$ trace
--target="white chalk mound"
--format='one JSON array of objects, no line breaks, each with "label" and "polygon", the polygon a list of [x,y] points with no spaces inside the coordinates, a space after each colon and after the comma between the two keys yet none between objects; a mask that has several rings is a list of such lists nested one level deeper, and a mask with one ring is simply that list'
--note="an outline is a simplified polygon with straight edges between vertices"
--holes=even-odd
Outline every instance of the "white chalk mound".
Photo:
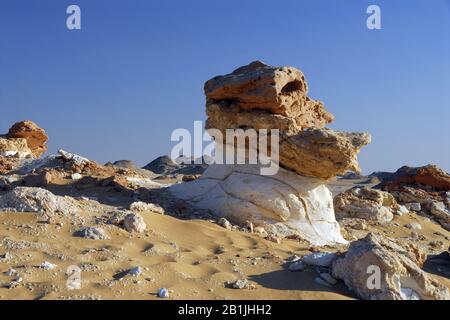
[{"label": "white chalk mound", "polygon": [[348,243],[340,234],[340,229],[334,214],[332,194],[321,179],[302,176],[280,168],[278,174],[271,176],[260,175],[260,167],[256,165],[211,165],[200,179],[190,182],[172,186],[168,189],[177,197],[187,201],[196,207],[209,210],[218,216],[224,217],[237,223],[244,223],[249,220],[255,225],[284,225],[287,229],[318,246]]}]

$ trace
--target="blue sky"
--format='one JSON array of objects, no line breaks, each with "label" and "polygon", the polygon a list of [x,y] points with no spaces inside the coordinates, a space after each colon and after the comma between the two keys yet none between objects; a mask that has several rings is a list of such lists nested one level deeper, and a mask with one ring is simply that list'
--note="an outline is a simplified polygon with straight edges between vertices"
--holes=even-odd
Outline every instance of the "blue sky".
[{"label": "blue sky", "polygon": [[[237,67],[258,59],[273,65],[290,65],[300,68],[307,77],[311,97],[322,100],[336,118],[331,128],[349,131],[366,131],[372,134],[373,142],[360,153],[360,163],[365,173],[377,170],[394,170],[403,165],[415,166],[434,163],[450,172],[450,0],[417,1],[409,0],[370,1],[350,0],[279,0],[275,1],[251,0],[190,0],[168,1],[133,0],[42,0],[38,1],[0,0],[0,132],[4,132],[16,121],[26,119],[34,120],[48,132],[50,153],[61,147],[101,162],[130,158],[142,166],[161,154],[169,154],[174,143],[170,141],[170,133],[177,128],[193,129],[193,120],[205,120],[203,82],[216,75],[227,73]],[[81,6],[82,30],[70,31],[66,28],[66,9],[71,3]],[[382,12],[382,30],[367,30],[366,25],[366,8],[371,4],[380,5]]]}]

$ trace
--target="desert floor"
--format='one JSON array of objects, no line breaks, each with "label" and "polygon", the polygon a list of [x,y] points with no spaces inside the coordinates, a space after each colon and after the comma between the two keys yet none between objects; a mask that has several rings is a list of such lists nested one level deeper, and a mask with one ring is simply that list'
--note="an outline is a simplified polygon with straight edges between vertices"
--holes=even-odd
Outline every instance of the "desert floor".
[{"label": "desert floor", "polygon": [[[128,204],[130,200],[118,194],[106,194],[96,193],[91,190],[91,194],[99,198],[89,206],[96,209],[82,212],[78,220],[64,216],[58,216],[49,223],[40,215],[24,213],[0,213],[0,283],[6,283],[12,279],[3,273],[10,268],[15,269],[22,279],[21,284],[13,289],[0,288],[0,299],[158,299],[156,293],[160,287],[168,288],[172,299],[356,299],[355,295],[341,282],[331,288],[315,283],[316,271],[289,272],[286,260],[293,255],[301,256],[317,249],[302,241],[285,239],[279,244],[265,240],[256,234],[239,231],[229,231],[209,220],[186,220],[150,212],[142,212],[149,232],[142,234],[132,234],[113,225],[101,225],[109,234],[110,240],[93,240],[78,238],[72,235],[78,224],[95,226],[100,223],[108,211]],[[409,237],[412,231],[403,226],[413,221],[420,222],[423,228],[419,232],[423,237],[418,242],[428,246],[433,245],[437,254],[450,246],[450,233],[424,217],[410,214],[396,218],[386,226],[370,224],[366,231],[347,229],[342,233],[348,238],[361,238],[371,231],[378,231],[392,237]],[[81,267],[82,288],[78,290],[68,290],[66,286],[67,276],[66,271],[71,264]],[[237,279],[248,279],[255,289],[230,289],[226,284]],[[128,276],[116,281],[114,276],[120,272],[137,266],[142,267],[142,274],[136,277]],[[357,181],[341,180],[331,184],[332,191],[339,192],[361,182]],[[442,283],[450,287],[450,279],[435,270],[429,270]],[[58,266],[50,271],[39,267],[45,260]],[[321,251],[345,251],[345,248],[320,248]],[[10,259],[1,259],[7,252]]]}]

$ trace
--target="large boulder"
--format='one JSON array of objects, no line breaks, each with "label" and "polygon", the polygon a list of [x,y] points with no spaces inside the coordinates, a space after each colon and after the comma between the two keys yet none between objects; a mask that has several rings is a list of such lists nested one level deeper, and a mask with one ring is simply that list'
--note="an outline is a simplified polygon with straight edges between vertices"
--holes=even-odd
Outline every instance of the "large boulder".
[{"label": "large boulder", "polygon": [[371,233],[361,240],[352,242],[345,256],[334,261],[332,268],[333,277],[344,281],[347,286],[363,299],[382,300],[402,300],[417,299],[450,300],[449,289],[428,276],[421,268],[426,259],[424,254],[413,244],[401,245],[386,237]]},{"label": "large boulder", "polygon": [[22,121],[13,125],[9,130],[7,137],[11,139],[12,138],[22,138],[26,140],[28,146],[31,150],[34,156],[38,158],[47,151],[47,145],[48,137],[45,131],[41,128],[31,121]]},{"label": "large boulder", "polygon": [[68,197],[57,196],[45,189],[34,187],[17,187],[0,197],[0,211],[15,212],[45,213],[50,214],[59,212],[65,214],[74,214],[78,213],[79,209],[75,202],[72,198]]},{"label": "large boulder", "polygon": [[450,191],[450,175],[435,165],[426,165],[428,166],[414,168],[405,166],[396,171],[390,178],[385,180],[379,187],[387,191],[394,191],[403,186],[408,186],[421,188],[425,188],[429,191]]},{"label": "large boulder", "polygon": [[[235,70],[230,74],[215,77],[205,83],[204,90],[208,103],[220,103],[231,106],[235,105],[243,110],[264,110],[270,113],[283,115],[290,117],[296,117],[303,113],[305,104],[307,97],[308,87],[303,73],[298,69],[291,67],[273,67],[265,64],[259,61],[255,61],[246,66],[241,67]],[[326,111],[322,109],[324,118],[328,121],[332,121],[333,117]]]},{"label": "large boulder", "polygon": [[382,223],[390,222],[400,208],[394,197],[390,193],[364,187],[355,187],[337,195],[334,199],[334,206],[337,217],[342,217],[359,218],[376,221]]},{"label": "large boulder", "polygon": [[169,190],[177,197],[187,201],[199,208],[209,210],[220,217],[224,217],[238,224],[252,222],[254,226],[263,226],[270,230],[279,230],[282,236],[296,234],[316,245],[328,245],[346,242],[341,235],[339,226],[334,217],[332,194],[320,179],[302,176],[280,168],[279,172],[272,176],[266,176],[260,175],[260,168],[256,165],[211,165],[200,179],[190,182],[172,186]]}]

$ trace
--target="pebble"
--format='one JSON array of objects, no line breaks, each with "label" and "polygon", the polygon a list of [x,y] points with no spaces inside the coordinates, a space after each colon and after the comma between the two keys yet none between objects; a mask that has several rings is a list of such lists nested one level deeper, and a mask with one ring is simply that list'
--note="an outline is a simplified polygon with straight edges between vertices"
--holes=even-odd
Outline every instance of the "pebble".
[{"label": "pebble", "polygon": [[411,222],[413,223],[409,223],[405,225],[406,228],[414,230],[421,230],[422,228],[422,227],[419,223],[415,222]]},{"label": "pebble", "polygon": [[218,224],[228,230],[232,230],[233,226],[232,225],[228,220],[223,217],[218,220]]},{"label": "pebble", "polygon": [[416,211],[417,212],[421,211],[421,204],[419,203],[409,203],[405,204],[406,205],[404,206],[408,209],[412,211]]},{"label": "pebble", "polygon": [[17,270],[16,270],[12,268],[9,269],[5,272],[3,273],[8,276],[12,276],[16,274],[17,274]]},{"label": "pebble", "polygon": [[107,234],[102,228],[94,227],[83,227],[75,232],[73,235],[77,237],[94,240],[105,240],[109,239],[109,238]]},{"label": "pebble", "polygon": [[236,289],[249,289],[253,287],[255,287],[249,283],[248,280],[244,279],[239,279],[232,283],[231,284],[231,288]]},{"label": "pebble", "polygon": [[56,268],[58,266],[47,261],[45,261],[39,265],[39,267],[45,270],[52,270]]},{"label": "pebble", "polygon": [[157,296],[160,298],[169,298],[169,290],[165,288],[160,288],[157,293]]}]

